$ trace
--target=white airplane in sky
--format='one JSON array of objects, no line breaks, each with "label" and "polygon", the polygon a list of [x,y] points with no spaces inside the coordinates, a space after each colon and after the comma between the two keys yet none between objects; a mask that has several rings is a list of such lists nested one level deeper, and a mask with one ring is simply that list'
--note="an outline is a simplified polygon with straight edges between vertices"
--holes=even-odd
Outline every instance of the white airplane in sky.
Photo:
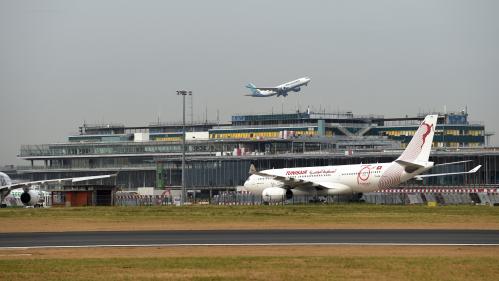
[{"label": "white airplane in sky", "polygon": [[10,194],[12,190],[23,188],[24,192],[20,195],[20,199],[22,203],[26,206],[42,206],[45,196],[45,192],[37,188],[32,188],[32,186],[37,185],[42,185],[48,183],[53,183],[72,182],[72,183],[85,181],[92,180],[110,178],[116,176],[116,174],[108,175],[89,176],[83,177],[68,178],[52,179],[46,180],[25,182],[13,183],[9,176],[7,174],[0,172],[0,207],[6,207],[5,198]]},{"label": "white airplane in sky", "polygon": [[259,97],[282,96],[286,97],[290,91],[297,92],[301,91],[301,86],[307,86],[311,79],[308,77],[304,77],[273,87],[256,87],[254,84],[250,83],[245,87],[250,89],[251,94],[245,96]]},{"label": "white airplane in sky", "polygon": [[429,158],[433,138],[437,121],[438,115],[428,115],[421,124],[405,150],[395,161],[388,163],[381,163],[350,165],[292,168],[257,171],[252,164],[249,171],[251,175],[244,184],[245,189],[254,194],[262,195],[264,202],[280,202],[290,199],[295,195],[321,196],[370,192],[393,187],[412,178],[419,179],[430,177],[474,173],[480,169],[481,164],[469,171],[450,173],[420,175],[432,168],[438,166],[456,164],[470,161],[461,161],[434,165]]}]

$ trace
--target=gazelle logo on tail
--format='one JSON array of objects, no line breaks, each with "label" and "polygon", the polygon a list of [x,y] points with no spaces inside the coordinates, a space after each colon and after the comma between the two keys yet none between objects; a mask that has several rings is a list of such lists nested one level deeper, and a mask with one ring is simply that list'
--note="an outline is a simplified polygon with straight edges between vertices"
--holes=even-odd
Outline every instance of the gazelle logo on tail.
[{"label": "gazelle logo on tail", "polygon": [[422,142],[421,149],[424,144],[426,139],[426,138],[430,133],[432,129],[434,124],[431,124],[431,127],[428,123],[427,125],[423,120],[422,126],[426,126],[427,131],[423,134],[423,140],[422,138],[423,144]]},{"label": "gazelle logo on tail", "polygon": [[415,133],[413,137],[402,154],[397,160],[413,163],[420,163],[420,164],[428,162],[436,124],[439,115],[428,115],[421,124]]}]

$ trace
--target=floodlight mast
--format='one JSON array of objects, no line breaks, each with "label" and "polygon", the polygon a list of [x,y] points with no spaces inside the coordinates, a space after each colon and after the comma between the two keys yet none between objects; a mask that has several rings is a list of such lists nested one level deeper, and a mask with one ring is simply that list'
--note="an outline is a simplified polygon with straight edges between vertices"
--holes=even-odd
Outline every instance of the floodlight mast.
[{"label": "floodlight mast", "polygon": [[184,205],[185,201],[186,192],[185,191],[185,159],[186,143],[185,116],[185,96],[187,95],[192,96],[192,91],[182,90],[178,90],[176,95],[182,95],[183,102],[182,113],[183,117],[182,118],[182,168],[182,174],[181,179],[182,183],[181,190],[181,196],[180,205]]}]

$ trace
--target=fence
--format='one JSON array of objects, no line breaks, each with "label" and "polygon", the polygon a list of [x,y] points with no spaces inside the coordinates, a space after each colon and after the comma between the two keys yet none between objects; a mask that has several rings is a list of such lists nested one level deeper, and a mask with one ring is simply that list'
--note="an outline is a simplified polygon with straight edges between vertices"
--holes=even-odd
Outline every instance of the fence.
[{"label": "fence", "polygon": [[[275,200],[269,204],[273,205],[296,204],[310,204],[314,203],[329,204],[333,204],[355,202],[363,202],[371,204],[401,205],[418,204],[426,204],[429,202],[436,202],[441,205],[475,204],[488,205],[494,206],[499,204],[499,189],[495,188],[476,188],[442,189],[433,188],[431,189],[400,189],[382,190],[377,192],[365,193],[360,196],[356,195],[305,196],[293,196],[291,199]],[[267,204],[262,196],[252,194],[247,192],[225,191],[210,197],[189,196],[186,200],[186,204],[238,205],[260,205]],[[179,198],[169,194],[163,195],[116,194],[113,202],[117,206],[159,206],[178,205],[180,202]]]},{"label": "fence", "polygon": [[114,199],[115,206],[155,206],[171,205],[175,204],[173,196],[155,195],[116,195]]}]

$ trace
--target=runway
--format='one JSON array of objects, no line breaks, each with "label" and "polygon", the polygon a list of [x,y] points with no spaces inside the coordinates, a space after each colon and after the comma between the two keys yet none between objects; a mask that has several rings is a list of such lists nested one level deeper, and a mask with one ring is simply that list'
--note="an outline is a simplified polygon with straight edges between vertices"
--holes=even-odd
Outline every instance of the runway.
[{"label": "runway", "polygon": [[63,232],[41,233],[0,233],[0,248],[34,248],[57,247],[106,247],[131,246],[135,247],[158,246],[207,245],[332,245],[465,245],[499,245],[499,230],[345,230],[315,230],[291,229],[289,230],[220,230],[198,231],[131,231],[109,232]]}]

